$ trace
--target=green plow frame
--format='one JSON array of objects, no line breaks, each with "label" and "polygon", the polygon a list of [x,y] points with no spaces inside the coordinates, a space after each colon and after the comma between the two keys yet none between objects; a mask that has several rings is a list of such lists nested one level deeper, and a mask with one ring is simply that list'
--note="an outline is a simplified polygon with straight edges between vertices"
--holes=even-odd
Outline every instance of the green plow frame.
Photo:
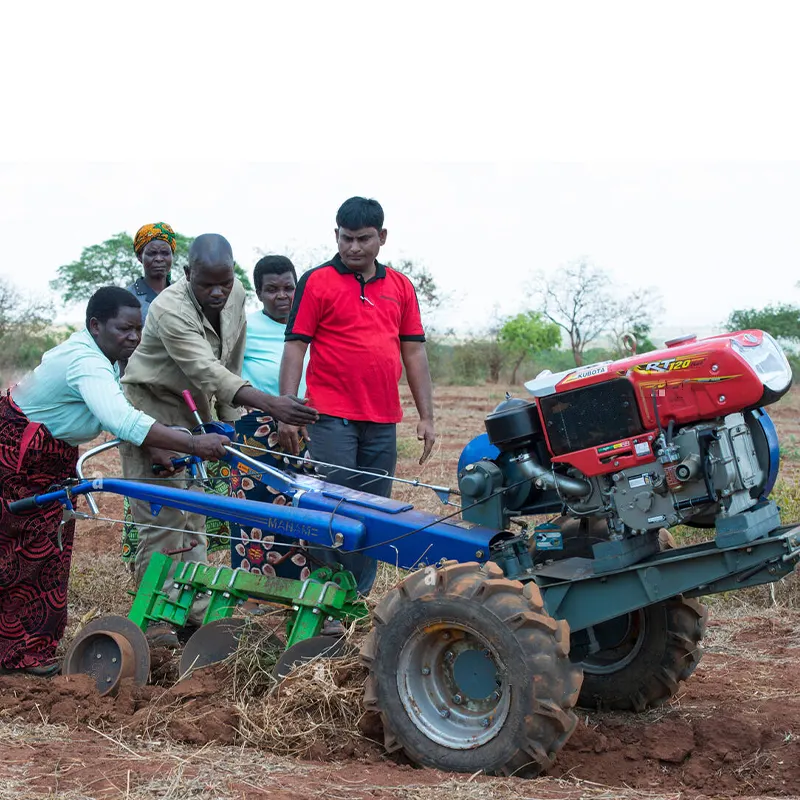
[{"label": "green plow frame", "polygon": [[[287,623],[287,649],[297,643],[318,635],[327,619],[340,620],[345,624],[366,618],[369,612],[366,604],[358,598],[355,578],[350,572],[324,567],[314,570],[306,580],[296,580],[254,574],[243,570],[194,562],[175,562],[168,556],[157,553],[151,557],[127,618],[144,632],[150,622],[165,622],[178,627],[186,626],[192,604],[204,594],[209,598],[203,624],[231,617],[238,606],[251,598],[288,607],[291,611]],[[171,580],[173,592],[164,592],[164,585],[174,565],[175,570]]]}]

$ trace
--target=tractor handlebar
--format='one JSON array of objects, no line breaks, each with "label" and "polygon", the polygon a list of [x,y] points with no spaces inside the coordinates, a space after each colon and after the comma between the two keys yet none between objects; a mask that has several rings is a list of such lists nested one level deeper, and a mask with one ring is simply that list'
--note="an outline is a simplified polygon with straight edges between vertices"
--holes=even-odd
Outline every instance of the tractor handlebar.
[{"label": "tractor handlebar", "polygon": [[18,514],[33,510],[34,509],[39,507],[39,504],[37,496],[33,496],[10,502],[8,505],[9,512],[13,514]]}]

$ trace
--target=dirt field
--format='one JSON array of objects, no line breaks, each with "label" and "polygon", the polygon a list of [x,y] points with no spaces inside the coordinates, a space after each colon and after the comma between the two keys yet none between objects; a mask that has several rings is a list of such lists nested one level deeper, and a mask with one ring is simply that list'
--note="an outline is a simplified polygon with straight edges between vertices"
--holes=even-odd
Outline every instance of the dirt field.
[{"label": "dirt field", "polygon": [[[705,655],[695,673],[669,705],[643,715],[586,713],[548,776],[534,780],[443,774],[388,759],[370,738],[377,733],[364,721],[359,739],[320,728],[319,743],[298,757],[288,757],[286,741],[255,745],[246,710],[231,687],[230,672],[223,667],[175,684],[177,670],[167,651],[154,652],[153,685],[140,688],[125,686],[116,698],[100,698],[85,677],[42,679],[0,677],[0,798],[287,798],[392,798],[458,800],[485,798],[635,798],[800,797],[800,672],[800,613],[794,576],[770,592],[764,587],[726,598],[713,598]],[[439,439],[434,456],[422,471],[416,464],[420,448],[410,422],[400,430],[400,475],[446,485],[453,484],[457,457],[468,438],[482,431],[482,418],[504,395],[498,387],[443,387],[436,393]],[[118,557],[119,525],[93,523],[79,526],[72,575],[69,639],[80,624],[98,613],[127,613],[129,579]],[[798,412],[800,393],[795,392],[773,410],[785,453],[780,491],[786,521],[798,517],[795,477],[800,461]],[[430,493],[398,485],[394,495],[430,510],[442,508]],[[107,498],[101,512],[117,520],[122,512],[119,498]],[[103,474],[119,474],[114,455],[96,461]],[[351,705],[357,707],[359,668],[354,666],[346,679],[353,688]],[[316,724],[310,710],[306,727]]]}]

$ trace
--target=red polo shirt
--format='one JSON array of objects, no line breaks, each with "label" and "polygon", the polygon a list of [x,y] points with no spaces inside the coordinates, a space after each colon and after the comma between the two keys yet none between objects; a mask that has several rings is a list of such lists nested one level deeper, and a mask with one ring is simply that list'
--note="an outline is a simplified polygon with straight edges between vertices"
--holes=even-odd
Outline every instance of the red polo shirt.
[{"label": "red polo shirt", "polygon": [[365,283],[360,274],[347,269],[338,254],[332,260],[303,274],[298,282],[285,334],[286,341],[299,340],[309,342],[311,346],[306,378],[309,404],[323,414],[359,421],[395,423],[403,419],[398,386],[402,371],[400,341],[425,341],[415,289],[407,277],[392,269],[376,263],[376,274]]}]

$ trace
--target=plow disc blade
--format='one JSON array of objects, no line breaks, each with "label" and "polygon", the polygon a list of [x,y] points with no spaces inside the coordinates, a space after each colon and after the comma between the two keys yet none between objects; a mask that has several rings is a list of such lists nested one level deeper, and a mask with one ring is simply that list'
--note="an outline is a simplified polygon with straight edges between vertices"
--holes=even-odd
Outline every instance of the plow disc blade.
[{"label": "plow disc blade", "polygon": [[277,681],[282,681],[291,671],[294,667],[316,658],[333,658],[353,655],[357,649],[344,638],[326,635],[318,635],[298,642],[283,652],[275,665],[272,674]]},{"label": "plow disc blade", "polygon": [[203,625],[190,637],[184,648],[179,667],[181,677],[188,676],[194,669],[198,669],[223,661],[236,651],[244,628],[247,621],[241,618],[227,618],[217,620]]},{"label": "plow disc blade", "polygon": [[146,638],[138,626],[125,617],[115,615],[98,618],[89,623],[73,641],[66,655],[62,671],[64,675],[87,674],[94,678],[100,696],[117,693],[122,679],[132,678],[137,685],[145,685],[149,677],[150,665],[150,651]]},{"label": "plow disc blade", "polygon": [[[202,625],[189,639],[184,648],[179,667],[181,677],[188,676],[193,671],[225,660],[236,651],[243,634],[253,625],[247,618],[224,618]],[[275,634],[271,633],[266,636],[265,645],[271,648],[283,649],[283,643]],[[257,626],[254,631],[261,632]]]}]

